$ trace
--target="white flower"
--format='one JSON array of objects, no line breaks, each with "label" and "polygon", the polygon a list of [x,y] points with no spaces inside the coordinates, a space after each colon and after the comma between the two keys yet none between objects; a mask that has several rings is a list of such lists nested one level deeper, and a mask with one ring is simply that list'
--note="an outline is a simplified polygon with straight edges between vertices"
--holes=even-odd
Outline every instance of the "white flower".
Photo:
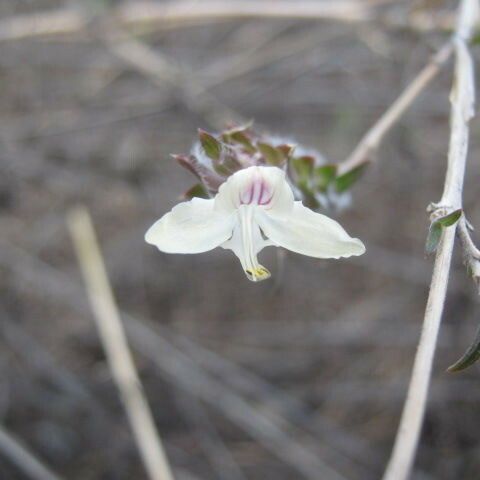
[{"label": "white flower", "polygon": [[179,204],[150,227],[145,236],[146,242],[156,246],[163,252],[188,254],[205,252],[220,246],[231,250],[237,255],[248,278],[253,281],[260,281],[269,278],[270,274],[267,269],[258,263],[257,255],[264,247],[272,245],[284,248],[305,255],[317,258],[337,258],[363,254],[366,248],[359,239],[351,238],[337,222],[323,215],[316,213],[302,205],[301,201],[294,201],[292,190],[286,180],[284,170],[274,167],[253,166],[236,172],[223,183],[214,199],[209,200],[197,198]]}]

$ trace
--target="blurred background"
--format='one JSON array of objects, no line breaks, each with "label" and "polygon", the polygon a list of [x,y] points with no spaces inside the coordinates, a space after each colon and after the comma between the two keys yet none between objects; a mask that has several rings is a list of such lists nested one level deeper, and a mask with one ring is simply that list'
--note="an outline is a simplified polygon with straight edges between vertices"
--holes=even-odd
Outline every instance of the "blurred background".
[{"label": "blurred background", "polygon": [[[260,479],[358,480],[379,478],[389,455],[401,411],[425,306],[432,263],[423,253],[428,224],[425,206],[440,199],[446,164],[451,63],[444,69],[385,139],[374,163],[353,190],[350,208],[337,217],[344,227],[367,245],[365,256],[339,261],[319,261],[289,253],[282,262],[273,248],[260,254],[274,278],[260,284],[249,283],[232,253],[220,249],[196,256],[161,254],[142,240],[148,226],[178,202],[194,180],[168,154],[188,152],[199,127],[213,132],[234,118],[254,119],[257,128],[317,149],[333,163],[345,159],[363,135],[447,38],[457,1],[347,1],[343,12],[333,0],[304,3],[319,6],[319,17],[303,13],[304,1],[291,1],[297,14],[276,18],[281,7],[272,2],[256,1],[262,19],[245,13],[253,3],[238,1],[119,2],[43,0],[0,1],[0,416],[3,433],[14,436],[62,478],[75,480],[147,478],[103,353],[65,222],[69,208],[81,202],[90,208],[145,391],[177,480]],[[478,479],[480,470],[478,364],[458,375],[444,372],[470,344],[480,317],[480,306],[457,249],[453,264],[427,412],[414,479]],[[479,123],[473,120],[464,205],[471,223],[480,227]],[[14,464],[3,439],[0,443],[0,479],[30,479]],[[334,3],[338,15],[324,15]]]}]

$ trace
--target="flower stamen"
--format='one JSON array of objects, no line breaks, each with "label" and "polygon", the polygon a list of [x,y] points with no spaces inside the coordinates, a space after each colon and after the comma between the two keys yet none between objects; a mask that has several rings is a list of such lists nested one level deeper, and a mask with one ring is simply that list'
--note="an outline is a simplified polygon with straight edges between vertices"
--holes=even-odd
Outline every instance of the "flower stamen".
[{"label": "flower stamen", "polygon": [[269,271],[266,268],[259,264],[257,257],[257,245],[255,245],[256,232],[253,231],[253,228],[260,228],[254,224],[253,218],[254,210],[253,206],[244,205],[240,207],[238,211],[240,223],[242,247],[243,253],[243,262],[244,270],[249,280],[256,282],[268,279],[271,275]]}]

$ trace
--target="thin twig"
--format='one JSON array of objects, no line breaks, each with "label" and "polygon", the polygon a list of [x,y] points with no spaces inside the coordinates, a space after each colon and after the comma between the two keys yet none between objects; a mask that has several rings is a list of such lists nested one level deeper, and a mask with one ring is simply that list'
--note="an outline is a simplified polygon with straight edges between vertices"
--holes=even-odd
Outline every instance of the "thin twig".
[{"label": "thin twig", "polygon": [[[410,474],[418,444],[425,411],[435,350],[446,293],[456,228],[456,224],[443,229],[442,237],[438,247],[420,341],[416,355],[407,395],[392,454],[383,478],[387,480],[406,480]],[[464,176],[467,156],[469,131],[468,124],[474,113],[474,78],[472,60],[467,46],[472,34],[474,24],[478,18],[478,0],[462,0],[459,9],[457,27],[453,38],[456,60],[451,98],[451,131],[447,170],[442,198],[436,209],[451,211],[461,208]]]},{"label": "thin twig", "polygon": [[33,480],[60,480],[60,477],[53,472],[18,440],[2,426],[0,426],[0,452],[9,459],[29,478]]},{"label": "thin twig", "polygon": [[[232,20],[256,18],[273,19],[323,19],[344,22],[362,22],[375,19],[375,6],[390,2],[387,0],[373,0],[361,3],[355,0],[333,0],[321,2],[314,0],[302,0],[301,5],[297,2],[288,0],[266,0],[260,2],[256,0],[242,0],[242,2],[231,2],[227,0],[207,0],[200,2],[193,0],[163,3],[144,1],[129,1],[112,10],[112,15],[117,19],[121,26],[137,30],[148,28],[174,28],[180,26],[202,24]],[[62,8],[54,11],[18,15],[3,19],[0,23],[0,42],[31,38],[80,33],[88,27],[88,17],[78,8]],[[388,16],[380,20],[395,27],[425,30],[436,28],[447,28],[452,25],[448,18],[434,21],[430,18],[426,21],[416,15],[406,18],[397,15],[393,17]]]},{"label": "thin twig", "polygon": [[428,63],[395,101],[364,136],[348,158],[339,164],[339,174],[345,173],[360,165],[370,162],[374,160],[374,155],[385,135],[399,120],[405,112],[433,79],[450,57],[453,50],[453,46],[452,41],[448,41],[431,59]]},{"label": "thin twig", "polygon": [[142,388],[126,338],[122,324],[95,234],[90,216],[86,210],[82,208],[72,212],[68,218],[69,228],[84,278],[89,298],[101,339],[113,377],[119,390],[141,455],[150,478],[154,480],[174,480],[162,445],[154,424],[153,418]]}]

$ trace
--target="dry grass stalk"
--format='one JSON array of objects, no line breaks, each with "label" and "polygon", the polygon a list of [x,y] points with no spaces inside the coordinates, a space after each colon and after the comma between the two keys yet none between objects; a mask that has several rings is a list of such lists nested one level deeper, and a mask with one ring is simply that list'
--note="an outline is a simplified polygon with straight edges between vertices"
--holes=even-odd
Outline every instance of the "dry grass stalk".
[{"label": "dry grass stalk", "polygon": [[[211,0],[199,2],[187,0],[165,4],[146,1],[130,1],[112,10],[112,14],[122,26],[135,29],[154,28],[174,28],[180,26],[202,24],[232,20],[258,18],[273,19],[321,19],[345,22],[362,22],[376,18],[375,6],[392,2],[388,0],[372,0],[361,2],[354,0],[334,0],[319,2],[312,0],[302,1],[300,9],[297,2],[286,0],[266,1],[244,0],[240,2],[231,2],[224,0]],[[69,8],[62,8],[54,11],[13,16],[0,21],[0,41],[9,41],[27,38],[44,37],[78,33],[88,27],[88,19],[81,9]],[[447,29],[452,26],[450,17],[434,20],[419,13],[406,20],[401,16],[379,18],[379,20],[396,27],[409,27],[419,30],[429,30],[433,28]]]},{"label": "dry grass stalk", "polygon": [[453,50],[453,43],[449,41],[434,55],[428,63],[415,78],[405,89],[395,102],[390,106],[368,132],[364,136],[354,150],[347,159],[340,163],[339,168],[339,173],[341,174],[351,170],[358,166],[372,161],[379,146],[384,137],[390,130],[400,119],[406,111],[430,83],[450,57]]},{"label": "dry grass stalk", "polygon": [[173,480],[173,476],[160,439],[156,430],[151,412],[147,401],[143,393],[141,383],[129,348],[124,330],[95,234],[90,215],[85,209],[80,208],[70,213],[68,220],[70,231],[84,279],[92,309],[111,372],[119,390],[141,455],[150,478],[154,480]]}]

